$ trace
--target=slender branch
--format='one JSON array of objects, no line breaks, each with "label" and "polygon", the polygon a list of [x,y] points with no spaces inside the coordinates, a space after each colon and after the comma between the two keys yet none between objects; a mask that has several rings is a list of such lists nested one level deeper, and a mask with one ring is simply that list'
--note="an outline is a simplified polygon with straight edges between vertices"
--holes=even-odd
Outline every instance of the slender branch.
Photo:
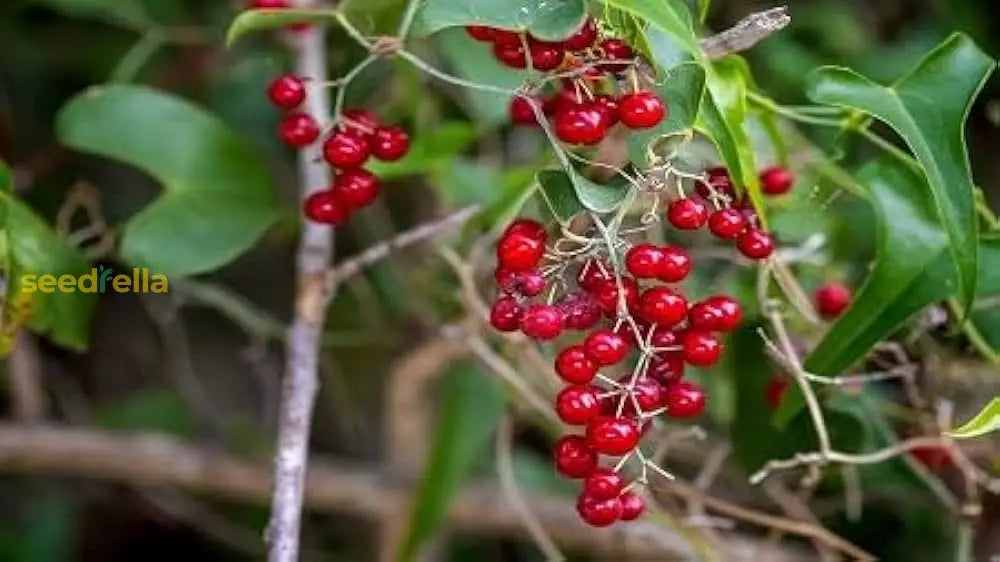
[{"label": "slender branch", "polygon": [[707,56],[712,59],[719,59],[729,54],[748,50],[762,40],[785,27],[790,23],[791,19],[787,12],[787,7],[782,6],[754,13],[739,21],[732,27],[718,34],[702,39],[700,45]]}]

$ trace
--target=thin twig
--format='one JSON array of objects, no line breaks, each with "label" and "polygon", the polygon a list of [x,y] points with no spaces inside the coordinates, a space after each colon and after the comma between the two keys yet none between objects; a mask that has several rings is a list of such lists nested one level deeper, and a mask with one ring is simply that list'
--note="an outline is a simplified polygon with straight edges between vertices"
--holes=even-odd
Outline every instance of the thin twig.
[{"label": "thin twig", "polygon": [[782,6],[751,14],[738,22],[732,27],[718,34],[702,39],[700,45],[707,56],[712,59],[719,59],[729,54],[744,51],[751,48],[765,38],[787,26],[791,20],[787,12],[787,7]]}]

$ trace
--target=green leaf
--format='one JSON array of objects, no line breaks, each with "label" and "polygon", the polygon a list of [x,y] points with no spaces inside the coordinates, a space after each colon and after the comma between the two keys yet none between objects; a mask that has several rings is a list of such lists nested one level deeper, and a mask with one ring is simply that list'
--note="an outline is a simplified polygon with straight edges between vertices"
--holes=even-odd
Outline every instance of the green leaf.
[{"label": "green leaf", "polygon": [[[444,57],[457,76],[466,80],[480,84],[485,84],[507,89],[515,90],[521,86],[527,76],[526,72],[515,70],[501,64],[492,53],[490,46],[485,43],[473,40],[461,29],[446,29],[436,36]],[[476,117],[477,122],[492,125],[509,122],[508,105],[511,97],[505,94],[476,89],[464,88],[459,93],[470,101],[471,111]]]},{"label": "green leaf", "polygon": [[977,298],[973,304],[969,318],[963,327],[970,339],[977,343],[977,348],[992,362],[1000,364],[1000,238],[993,236],[982,238],[980,246],[979,275],[977,286]]},{"label": "green leaf", "polygon": [[129,263],[167,274],[186,275],[213,270],[229,262],[254,244],[274,220],[278,210],[274,189],[261,159],[247,143],[216,118],[186,101],[148,88],[117,85],[91,88],[69,101],[56,117],[59,140],[72,148],[118,160],[143,170],[161,183],[165,189],[160,197],[127,222],[120,252]]},{"label": "green leaf", "polygon": [[483,454],[483,450],[503,415],[505,400],[503,393],[477,369],[463,364],[444,378],[444,397],[441,405],[432,447],[410,517],[409,527],[397,557],[400,561],[412,559],[423,541],[431,535],[443,519],[449,504],[476,462]]},{"label": "green leaf", "polygon": [[[945,299],[955,289],[946,252],[947,238],[936,222],[932,203],[926,196],[926,182],[915,170],[897,159],[886,157],[867,166],[859,174],[860,182],[868,187],[878,223],[875,265],[865,283],[854,298],[851,306],[828,331],[822,340],[805,361],[804,368],[814,374],[833,376],[841,373],[867,354],[874,345],[900,328],[907,319],[928,304]],[[786,423],[802,406],[802,398],[798,389],[790,389],[776,417],[778,425]]]},{"label": "green leaf", "polygon": [[681,48],[696,58],[703,58],[703,54],[693,28],[690,14],[682,0],[605,0],[606,4],[631,13],[639,17],[670,35]]},{"label": "green leaf", "polygon": [[292,24],[313,22],[320,23],[328,23],[334,19],[337,11],[329,9],[253,9],[240,12],[232,21],[227,31],[225,43],[229,47],[245,35],[254,32],[283,28]]},{"label": "green leaf", "polygon": [[959,296],[964,309],[970,305],[975,294],[977,266],[977,224],[974,207],[974,192],[964,134],[964,125],[973,102],[995,67],[995,61],[986,55],[966,35],[954,34],[935,49],[908,74],[891,86],[882,86],[846,68],[829,67],[818,69],[809,77],[808,96],[814,101],[860,110],[886,123],[901,136],[917,158],[928,180],[929,192],[936,208],[937,222],[943,225],[958,278]]},{"label": "green leaf", "polygon": [[617,175],[609,184],[598,184],[574,169],[569,175],[579,201],[586,209],[599,213],[608,213],[616,210],[625,199],[629,191],[629,187],[625,179]]},{"label": "green leaf", "polygon": [[695,123],[705,90],[705,71],[698,63],[688,62],[671,68],[665,75],[661,85],[656,88],[660,99],[669,100],[669,117],[653,129],[638,131],[630,135],[627,142],[631,161],[641,168],[652,163],[650,157],[655,151],[657,142],[665,138],[676,136],[688,136]]},{"label": "green leaf", "polygon": [[574,216],[585,210],[577,195],[572,182],[564,170],[548,169],[539,171],[536,177],[539,185],[539,191],[554,216],[563,224],[568,224]]},{"label": "green leaf", "polygon": [[154,25],[145,10],[140,0],[33,0],[37,4],[44,5],[72,17],[94,19],[131,28],[147,28]]},{"label": "green leaf", "polygon": [[475,25],[520,31],[527,31],[537,38],[547,40],[558,40],[567,38],[581,26],[587,14],[585,0],[426,0],[414,24],[414,33],[420,35],[430,34],[449,27]]},{"label": "green leaf", "polygon": [[365,165],[368,170],[378,175],[382,179],[391,179],[404,176],[435,172],[449,165],[457,155],[466,149],[476,139],[476,132],[468,122],[453,121],[437,124],[434,129],[414,135],[414,140],[406,156],[398,161],[392,162],[371,161]]},{"label": "green leaf", "polygon": [[433,176],[431,184],[437,186],[446,200],[455,205],[480,204],[484,208],[477,218],[490,229],[511,216],[532,193],[535,187],[535,168],[527,166],[507,169],[502,173],[498,167],[464,158],[457,158],[452,160]]},{"label": "green leaf", "polygon": [[968,439],[984,435],[1000,429],[1000,397],[994,397],[983,409],[967,422],[954,430],[948,432],[949,436],[959,439]]}]

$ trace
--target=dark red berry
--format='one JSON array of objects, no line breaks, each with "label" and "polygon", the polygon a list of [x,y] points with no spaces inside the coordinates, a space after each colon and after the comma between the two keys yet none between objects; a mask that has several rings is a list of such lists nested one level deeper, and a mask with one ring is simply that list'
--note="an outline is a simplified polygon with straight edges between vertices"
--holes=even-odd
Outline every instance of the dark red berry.
[{"label": "dark red berry", "polygon": [[524,69],[527,65],[527,58],[525,52],[524,46],[519,40],[515,42],[501,41],[496,41],[493,46],[493,52],[496,59],[506,66],[518,69]]},{"label": "dark red berry", "polygon": [[555,410],[560,419],[565,423],[571,425],[585,425],[600,416],[600,405],[598,395],[602,390],[598,387],[586,385],[575,385],[564,388],[557,396],[555,400]]},{"label": "dark red berry", "polygon": [[523,234],[543,242],[547,239],[547,233],[544,226],[540,223],[532,219],[521,218],[510,223],[501,236],[506,237],[518,234]]},{"label": "dark red berry", "polygon": [[622,336],[609,329],[603,329],[595,332],[586,338],[583,344],[583,347],[588,357],[592,360],[599,366],[606,366],[615,364],[623,360],[629,352],[629,345]]},{"label": "dark red berry", "polygon": [[704,410],[706,403],[706,396],[700,385],[689,381],[677,381],[666,387],[664,399],[664,405],[667,409],[667,414],[671,417],[677,419],[686,419],[699,416]]},{"label": "dark red berry", "polygon": [[586,440],[583,436],[575,435],[567,435],[558,440],[553,447],[553,455],[555,467],[560,474],[569,478],[584,478],[597,468],[598,460],[598,454],[586,444]]},{"label": "dark red berry", "polygon": [[919,462],[932,471],[938,471],[951,465],[953,461],[950,453],[948,449],[942,446],[937,446],[931,445],[929,446],[916,447],[910,450],[910,454]]},{"label": "dark red berry", "polygon": [[601,310],[597,303],[589,294],[582,292],[573,292],[566,296],[559,304],[565,315],[565,325],[567,329],[582,330],[587,330],[597,324],[601,317]]},{"label": "dark red berry", "polygon": [[409,151],[410,145],[410,141],[408,133],[402,128],[397,126],[392,126],[388,127],[377,127],[371,142],[371,154],[376,158],[383,161],[396,161],[402,158]]},{"label": "dark red berry", "polygon": [[781,376],[773,376],[768,382],[765,391],[765,400],[769,408],[773,411],[779,408],[785,393],[789,386],[789,381],[787,377]]},{"label": "dark red berry", "polygon": [[794,174],[789,170],[782,166],[774,166],[761,171],[760,178],[762,191],[766,194],[771,195],[779,195],[787,193],[794,186],[795,180]]},{"label": "dark red berry", "polygon": [[549,340],[557,338],[562,332],[564,327],[564,319],[563,314],[555,305],[535,304],[528,307],[522,315],[520,327],[522,332],[529,337],[538,340]]},{"label": "dark red berry", "polygon": [[521,294],[527,297],[537,296],[545,289],[546,283],[545,279],[537,269],[522,271],[515,273],[514,285],[515,289]]},{"label": "dark red berry", "polygon": [[268,96],[272,104],[279,108],[288,110],[293,109],[301,105],[305,99],[306,95],[306,91],[305,86],[302,80],[296,76],[290,75],[282,75],[275,79],[270,85],[268,89]]},{"label": "dark red berry", "polygon": [[577,278],[578,285],[585,291],[592,293],[596,291],[602,286],[604,282],[613,278],[611,266],[609,264],[592,259],[590,259],[582,266]]},{"label": "dark red berry", "polygon": [[[662,387],[660,383],[653,378],[641,378],[636,381],[631,390],[632,396],[639,407],[641,412],[650,412],[656,410],[662,402]],[[626,400],[626,406],[634,406],[632,399]]]},{"label": "dark red berry", "polygon": [[343,169],[359,167],[366,161],[369,155],[369,144],[363,135],[349,130],[340,130],[333,133],[323,144],[323,158],[331,165]]},{"label": "dark red berry", "polygon": [[563,41],[565,49],[569,51],[581,51],[589,48],[596,42],[598,35],[598,29],[594,18],[588,16],[581,27],[572,35]]},{"label": "dark red berry", "polygon": [[565,58],[565,51],[562,43],[543,41],[531,38],[529,39],[529,52],[531,59],[532,67],[537,70],[544,71],[550,71],[559,67],[563,62]]},{"label": "dark red berry", "polygon": [[294,112],[286,115],[279,125],[279,136],[286,144],[294,148],[301,148],[311,144],[317,139],[320,133],[320,129],[318,124],[312,116],[301,112]]},{"label": "dark red berry", "polygon": [[498,287],[502,292],[510,294],[516,292],[517,288],[516,284],[517,280],[517,272],[513,271],[508,268],[501,266],[497,266],[494,271],[494,279]]},{"label": "dark red berry", "polygon": [[365,137],[366,139],[373,136],[377,128],[381,125],[375,114],[367,110],[358,108],[353,108],[344,111],[341,123],[342,126]]},{"label": "dark red berry", "polygon": [[709,211],[708,207],[701,199],[690,198],[679,199],[671,203],[668,208],[667,217],[670,223],[676,228],[683,230],[696,230],[701,228],[705,224],[708,219]]},{"label": "dark red berry", "polygon": [[622,506],[619,498],[614,498],[601,500],[585,495],[581,495],[578,499],[576,506],[578,514],[585,523],[595,527],[606,527],[611,525],[617,521],[621,516],[622,512]]},{"label": "dark red berry", "polygon": [[851,299],[851,294],[850,289],[843,284],[838,282],[830,282],[820,285],[815,292],[815,298],[816,306],[821,315],[829,320],[837,317],[850,305]]},{"label": "dark red berry", "polygon": [[645,509],[645,501],[639,496],[631,492],[627,492],[618,497],[622,507],[622,512],[619,518],[623,521],[631,521],[636,519],[641,516]]},{"label": "dark red berry", "polygon": [[655,348],[660,349],[674,347],[678,345],[679,337],[676,331],[662,326],[657,326],[650,336],[650,344]]},{"label": "dark red berry", "polygon": [[597,468],[586,477],[583,482],[582,493],[596,499],[608,499],[618,497],[622,489],[625,484],[624,480],[620,474],[608,468]]},{"label": "dark red berry", "polygon": [[[610,61],[627,61],[632,59],[634,55],[632,48],[622,40],[618,39],[605,39],[599,43],[599,49],[603,54],[603,58]],[[609,72],[619,72],[627,68],[627,64],[607,63],[603,65],[603,69]]]},{"label": "dark red berry", "polygon": [[511,120],[516,124],[529,125],[536,125],[537,121],[536,116],[532,107],[532,103],[541,104],[541,100],[532,95],[532,102],[523,96],[518,95],[511,99],[508,109]]},{"label": "dark red berry", "polygon": [[[618,313],[619,299],[618,287],[616,282],[613,278],[602,282],[594,292],[593,295],[604,313],[611,317],[617,317]],[[635,280],[629,277],[622,277],[622,284],[624,291],[625,304],[628,310],[632,310],[635,306],[638,296],[639,289]]]},{"label": "dark red berry", "polygon": [[738,302],[728,296],[718,295],[709,298],[692,306],[689,312],[689,323],[692,328],[700,330],[730,332],[736,329],[742,321],[742,310]]},{"label": "dark red berry", "polygon": [[687,314],[687,301],[683,296],[665,287],[654,287],[645,291],[639,298],[637,310],[639,316],[647,322],[661,326],[673,326],[683,321]]},{"label": "dark red berry", "polygon": [[682,281],[689,275],[692,267],[692,260],[688,252],[682,247],[674,245],[669,245],[661,248],[662,253],[664,258],[659,271],[658,278],[662,281],[670,283],[674,283]]},{"label": "dark red berry", "polygon": [[716,211],[711,214],[708,221],[709,230],[716,236],[723,239],[736,239],[743,233],[747,226],[747,221],[740,210],[733,208],[724,208]]},{"label": "dark red berry", "polygon": [[652,244],[644,243],[633,246],[626,254],[625,261],[626,269],[637,278],[642,279],[650,279],[659,277],[665,260],[664,252],[658,247]]},{"label": "dark red berry", "polygon": [[356,209],[368,206],[378,197],[380,190],[378,178],[366,170],[361,168],[344,170],[335,177],[333,188],[344,202]]},{"label": "dark red berry", "polygon": [[737,245],[740,252],[749,259],[762,260],[767,258],[774,252],[774,242],[770,235],[760,230],[753,228],[749,228],[738,238]]},{"label": "dark red berry", "polygon": [[557,356],[555,360],[555,370],[561,379],[572,384],[586,384],[592,381],[596,375],[598,370],[598,366],[586,353],[583,346],[578,345],[569,347],[561,351]]},{"label": "dark red berry", "polygon": [[502,297],[495,302],[491,308],[490,313],[490,324],[497,330],[503,332],[512,332],[519,329],[523,311],[521,307],[515,299],[511,297]]},{"label": "dark red berry", "polygon": [[633,419],[607,416],[601,416],[590,422],[587,427],[586,436],[588,445],[599,453],[615,456],[620,456],[630,452],[637,445],[639,438],[639,427]]},{"label": "dark red berry", "polygon": [[727,169],[719,167],[707,169],[707,183],[700,181],[696,183],[696,189],[699,195],[709,200],[714,195],[722,195],[729,196],[733,195],[733,189],[731,179]]},{"label": "dark red berry", "polygon": [[681,342],[683,349],[683,355],[686,362],[694,366],[703,367],[711,366],[717,362],[722,352],[722,344],[714,335],[708,332],[697,330],[690,330],[683,334]]},{"label": "dark red berry", "polygon": [[500,241],[497,247],[497,257],[500,265],[514,271],[521,271],[535,268],[542,258],[545,250],[544,239],[539,239],[527,233],[518,231],[504,236]]},{"label": "dark red berry", "polygon": [[494,29],[486,26],[468,25],[470,26],[465,26],[466,33],[472,38],[478,41],[486,42],[490,42],[494,40]]},{"label": "dark red berry", "polygon": [[556,136],[565,143],[577,145],[592,145],[601,141],[606,134],[607,130],[602,112],[592,107],[577,106],[568,108],[558,113],[555,118],[554,125]]},{"label": "dark red berry", "polygon": [[616,124],[619,120],[619,112],[618,101],[610,95],[605,94],[601,94],[594,97],[591,103],[591,107],[601,113],[603,118],[605,127],[609,128]]},{"label": "dark red berry", "polygon": [[548,114],[557,115],[571,108],[579,107],[585,105],[587,100],[574,88],[567,88],[557,91],[555,94],[544,101],[543,109]]},{"label": "dark red berry", "polygon": [[664,103],[655,93],[647,91],[640,91],[620,96],[619,101],[619,117],[622,123],[631,129],[645,129],[654,127],[662,121],[667,113],[667,108]]},{"label": "dark red berry", "polygon": [[521,35],[518,33],[513,31],[498,29],[493,29],[492,40],[494,43],[507,44],[521,44]]},{"label": "dark red berry", "polygon": [[315,222],[325,224],[331,224],[335,225],[343,223],[349,216],[351,210],[349,205],[340,199],[334,191],[330,190],[322,190],[314,193],[309,196],[304,203],[304,210],[306,217]]},{"label": "dark red berry", "polygon": [[251,0],[248,4],[249,9],[284,9],[289,7],[289,3],[288,0]]},{"label": "dark red berry", "polygon": [[683,356],[681,352],[661,352],[651,358],[645,374],[662,384],[666,385],[683,377],[685,366]]}]

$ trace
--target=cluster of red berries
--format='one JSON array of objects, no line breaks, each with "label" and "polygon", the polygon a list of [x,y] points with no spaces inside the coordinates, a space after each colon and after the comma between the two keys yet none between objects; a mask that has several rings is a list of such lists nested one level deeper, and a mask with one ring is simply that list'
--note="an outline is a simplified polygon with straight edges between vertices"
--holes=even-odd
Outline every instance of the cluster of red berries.
[{"label": "cluster of red berries", "polygon": [[[341,224],[355,211],[372,204],[380,193],[379,178],[362,167],[370,156],[382,161],[395,161],[405,156],[410,146],[409,134],[401,127],[383,125],[373,113],[362,109],[350,109],[343,112],[340,120],[322,143],[322,157],[335,171],[334,183],[327,189],[315,192],[306,200],[304,210],[308,219],[325,224]],[[302,78],[290,75],[282,75],[275,79],[268,88],[268,96],[272,104],[287,112],[279,126],[279,135],[286,144],[294,148],[301,149],[313,144],[321,135],[320,125],[311,115],[298,109],[306,99],[306,89]]]}]

